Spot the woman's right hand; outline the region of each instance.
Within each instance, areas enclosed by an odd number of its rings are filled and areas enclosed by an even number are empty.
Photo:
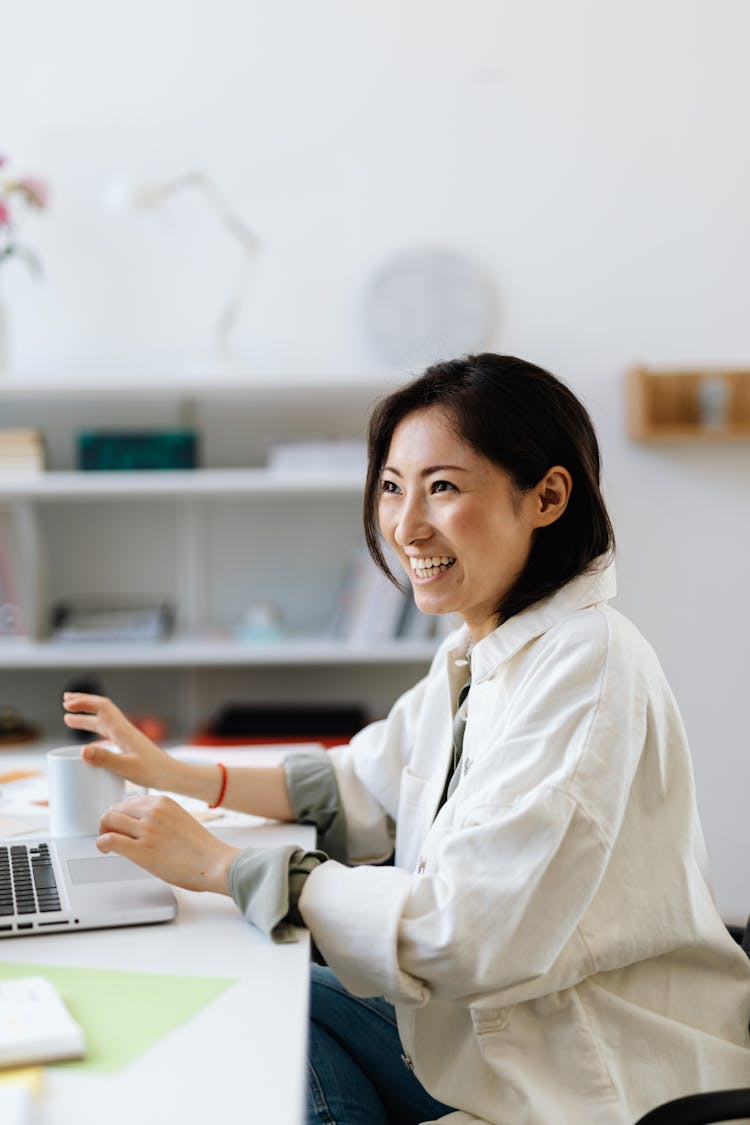
[[[93,766],[108,768],[114,773],[143,787],[163,790],[172,788],[172,778],[176,771],[177,763],[135,727],[109,698],[90,694],[66,692],[63,697],[64,721],[68,727],[93,732],[119,748],[119,753],[96,742],[84,745],[81,756]]]

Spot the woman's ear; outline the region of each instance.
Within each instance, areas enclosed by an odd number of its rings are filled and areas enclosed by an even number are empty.
[[[537,506],[535,526],[540,527],[547,526],[555,522],[563,513],[567,506],[572,488],[572,478],[568,470],[560,465],[551,467],[534,489]]]

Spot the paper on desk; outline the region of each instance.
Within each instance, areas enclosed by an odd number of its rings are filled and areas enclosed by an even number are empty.
[[[24,835],[33,835],[48,828],[48,812],[46,807],[47,789],[46,778],[41,770],[24,770],[18,769],[4,772],[0,777],[2,784],[0,796],[0,837]]]
[[[48,785],[46,774],[41,771],[17,771],[18,776],[5,783],[0,791],[0,837],[27,835],[34,835],[49,832]],[[126,795],[134,795],[143,791],[127,782]]]
[[[0,838],[14,836],[31,835],[47,828],[48,822],[47,813],[39,817],[34,817],[12,814],[0,814]]]
[[[0,962],[0,979],[10,979],[33,975],[42,976],[55,984],[74,1018],[84,1029],[87,1045],[87,1057],[83,1060],[53,1064],[59,1067],[111,1072],[129,1063],[166,1035],[190,1019],[235,983],[233,978],[180,976],[112,970],[76,968]],[[4,1125],[7,1118],[0,1114]]]
[[[47,780],[42,771],[20,771],[19,776],[3,787],[0,797],[0,837],[5,837],[37,834],[48,830],[49,820],[46,808]],[[265,767],[279,765],[288,754],[323,748],[320,743],[301,743],[258,745],[235,745],[220,747],[208,747],[185,744],[167,751],[174,757],[184,761],[223,762],[228,765]],[[227,809],[209,810],[204,802],[178,794],[168,794],[197,819],[212,828],[228,829],[251,824],[266,824],[267,820]],[[130,785],[130,796],[143,791]]]
[[[47,796],[47,782],[46,777],[42,771],[9,771],[2,775],[2,780],[0,784],[3,806],[7,804],[27,804],[45,800]]]

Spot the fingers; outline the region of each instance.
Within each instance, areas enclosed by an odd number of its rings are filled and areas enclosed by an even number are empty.
[[[178,803],[164,796],[134,798],[111,807],[101,819],[97,847],[104,853],[113,852],[130,860],[165,881],[190,890],[207,891],[228,894],[228,874],[239,850],[218,840],[197,823]]]
[[[111,806],[103,815],[100,824],[100,830],[118,830],[118,825],[130,835],[145,835],[146,822],[163,822],[169,818],[173,819],[175,814],[189,816],[174,800],[162,795],[153,796],[139,795]],[[138,822],[144,822],[139,829]]]
[[[162,794],[142,795],[135,796],[111,807],[120,811],[126,811],[132,816],[139,819],[147,818],[149,815],[163,819],[168,816],[183,815],[189,816],[181,806],[174,800]]]
[[[112,806],[101,817],[99,828],[100,834],[96,844],[100,851],[112,851],[134,858],[140,852],[135,841],[143,841],[149,834],[155,818],[164,813],[166,804],[177,804],[166,798],[154,797],[135,797]]]
[[[139,860],[138,846],[135,839],[118,833],[103,833],[96,840],[97,849],[104,854],[114,853],[122,856],[143,867]]]
[[[139,835],[139,818],[122,809],[126,807],[122,805],[115,805],[104,813],[100,822],[100,834],[116,834],[136,839]]]
[[[175,870],[171,855],[175,847],[173,816],[175,810],[180,814],[189,817],[174,801],[164,797],[139,797],[114,805],[102,816],[99,827],[100,833],[96,843],[99,850],[105,854],[113,852],[126,858],[161,878],[181,884],[182,880],[179,872]]]
[[[126,776],[128,771],[127,766],[122,754],[105,745],[93,742],[82,747],[81,756],[88,763],[96,767],[104,767],[121,776]]]
[[[63,693],[63,706],[66,712],[63,717],[66,724],[70,728],[89,731],[104,735],[109,735],[113,722],[119,714],[118,710],[112,702],[104,697],[82,693]]]
[[[73,728],[91,731],[97,733],[101,724],[100,718],[96,715],[88,714],[75,715],[77,714],[64,713],[63,719],[67,726]]]
[[[134,800],[113,806],[104,813],[101,819],[99,829],[100,833],[96,843],[98,850],[106,854],[113,852],[139,863],[139,848],[138,844],[140,819],[137,815],[132,815],[131,808],[137,802]],[[133,807],[132,812],[137,812]]]
[[[111,726],[124,718],[123,714],[112,701],[106,697],[82,693],[75,693],[65,692],[63,696],[63,706],[66,712],[65,719],[68,725],[80,727],[84,729],[98,729],[86,724],[97,723],[102,727]]]
[[[85,725],[86,721],[113,724],[122,714],[112,701],[105,697],[81,693],[65,693],[63,695],[63,706],[66,713],[66,720],[72,720],[71,725]]]
[[[66,709],[70,711],[93,711],[98,709],[109,701],[106,697],[84,693],[70,692],[65,692],[63,695],[63,703]]]

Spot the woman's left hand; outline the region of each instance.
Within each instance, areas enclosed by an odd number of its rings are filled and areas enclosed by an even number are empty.
[[[240,850],[221,841],[203,827],[175,801],[165,796],[141,796],[114,805],[105,812],[101,820],[97,847],[104,853],[114,852],[130,860],[165,881],[185,889],[229,894],[228,877],[230,868]]]

